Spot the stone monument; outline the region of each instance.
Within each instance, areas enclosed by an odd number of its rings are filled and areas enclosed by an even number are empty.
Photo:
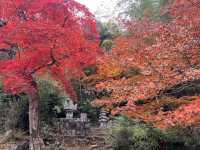
[[[107,115],[108,113],[106,110],[102,109],[101,108],[99,119],[100,127],[103,128],[107,128],[108,123],[109,119]]]
[[[78,112],[77,108],[77,104],[73,104],[75,103],[72,101],[68,101],[70,102],[65,103],[64,108],[66,116],[66,118],[64,118],[60,119],[60,128],[64,135],[69,137],[76,136],[85,136],[87,133],[90,127],[89,120],[86,113],[80,113]],[[76,117],[75,118],[74,113],[78,114],[79,113],[80,115],[80,117]]]
[[[74,117],[74,113],[77,112],[77,104],[74,104],[73,101],[69,101],[67,104],[66,102],[64,108],[66,115],[66,119],[70,119]]]

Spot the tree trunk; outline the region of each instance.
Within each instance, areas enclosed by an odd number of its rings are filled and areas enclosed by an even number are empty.
[[[29,93],[29,124],[30,140],[29,149],[32,150],[40,150],[44,149],[42,147],[44,144],[42,138],[40,137],[39,120],[39,97],[37,92],[32,92],[34,93]]]

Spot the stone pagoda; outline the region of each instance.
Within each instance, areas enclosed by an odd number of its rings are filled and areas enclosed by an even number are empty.
[[[100,127],[103,128],[107,128],[109,119],[108,116],[108,112],[106,110],[102,109],[101,108],[99,119]]]

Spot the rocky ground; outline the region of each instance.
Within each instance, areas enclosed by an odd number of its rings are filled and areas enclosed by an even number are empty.
[[[86,137],[62,137],[62,135],[59,136],[54,144],[49,144],[51,145],[47,146],[45,150],[112,150],[112,149],[107,143],[107,132],[109,132],[105,129],[99,128],[92,128]],[[27,150],[26,145],[28,143],[25,141],[21,141],[15,142],[11,140],[7,141],[7,142],[0,144],[0,150]],[[0,139],[4,138],[3,136],[1,137],[0,135]],[[26,146],[22,146],[23,145],[24,145]]]
[[[62,138],[62,140],[57,141],[56,145],[55,146],[55,150],[112,150],[112,148],[108,145],[106,141],[107,141],[107,135],[108,131],[106,129],[98,128],[91,128],[91,129],[87,136],[80,138],[82,137],[77,137],[71,138],[73,137],[68,137]]]

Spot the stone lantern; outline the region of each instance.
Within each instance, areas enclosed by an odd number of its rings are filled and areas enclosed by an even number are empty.
[[[72,119],[74,116],[74,112],[78,111],[77,110],[77,104],[74,104],[73,101],[69,101],[69,102],[65,104],[64,108],[66,116],[66,119]]]

